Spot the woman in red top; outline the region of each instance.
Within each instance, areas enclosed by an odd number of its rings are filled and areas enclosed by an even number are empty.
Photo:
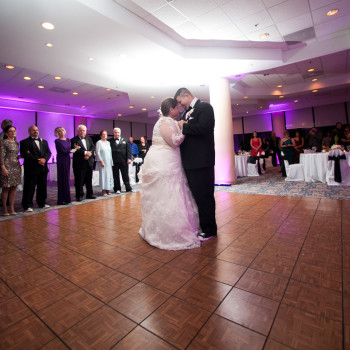
[[[252,137],[250,141],[251,151],[251,155],[254,156],[260,156],[262,151],[262,143],[261,138],[259,138],[257,133],[255,130],[253,133],[253,139]]]

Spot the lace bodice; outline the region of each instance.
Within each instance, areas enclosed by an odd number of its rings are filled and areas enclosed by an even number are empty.
[[[167,145],[173,148],[179,147],[184,140],[184,136],[181,131],[176,121],[169,117],[161,117],[157,122],[154,127],[152,141],[152,145]]]

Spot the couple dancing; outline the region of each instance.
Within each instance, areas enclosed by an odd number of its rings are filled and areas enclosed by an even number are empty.
[[[161,116],[154,126],[152,144],[142,167],[142,226],[139,234],[150,244],[161,249],[176,250],[196,248],[200,246],[200,241],[204,241],[216,236],[217,228],[215,217],[214,174],[215,151],[214,146],[214,114],[212,106],[195,98],[187,88],[180,88],[176,93],[174,98],[165,98],[161,104]],[[185,109],[179,122],[174,120],[178,115],[178,103]]]

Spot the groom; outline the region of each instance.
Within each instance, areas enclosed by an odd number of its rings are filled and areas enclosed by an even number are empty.
[[[214,172],[215,159],[214,136],[214,127],[215,123],[214,116],[214,112],[212,106],[195,98],[187,88],[180,88],[176,93],[174,97],[177,101],[185,110],[181,117],[179,124],[183,133],[186,137],[180,147],[182,162],[189,185],[191,191],[197,204],[198,208],[200,224],[202,232],[199,236],[200,240],[205,241],[217,236],[217,228],[215,216],[215,212],[214,183],[215,179]]]

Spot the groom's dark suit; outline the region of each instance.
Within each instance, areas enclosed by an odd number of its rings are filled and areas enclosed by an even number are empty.
[[[25,210],[33,207],[33,197],[36,189],[36,201],[39,207],[43,207],[46,203],[47,193],[47,175],[48,171],[47,162],[51,157],[51,153],[47,141],[40,138],[38,140],[40,149],[36,144],[32,136],[20,141],[20,153],[24,160],[23,167],[24,165],[24,181],[22,201],[22,205]],[[46,160],[45,165],[40,165],[38,161],[41,157]]]
[[[180,147],[182,160],[183,165],[190,188],[198,207],[200,224],[202,231],[208,235],[217,235],[217,228],[215,214],[214,181],[215,181],[214,168],[215,163],[214,130],[215,123],[213,107],[210,104],[197,100],[194,107],[184,112],[181,119],[186,120],[186,114],[189,122],[183,125],[183,132],[185,139]]]
[[[94,161],[94,155],[95,147],[91,138],[87,136],[85,137],[86,145],[86,149],[81,139],[78,135],[71,139],[71,149],[75,149],[75,145],[80,146],[80,149],[77,149],[73,155],[73,170],[75,182],[75,188],[77,201],[83,197],[83,189],[84,183],[86,186],[86,198],[92,198],[93,196],[92,180]],[[93,154],[88,160],[84,159],[85,151],[89,151]]]

